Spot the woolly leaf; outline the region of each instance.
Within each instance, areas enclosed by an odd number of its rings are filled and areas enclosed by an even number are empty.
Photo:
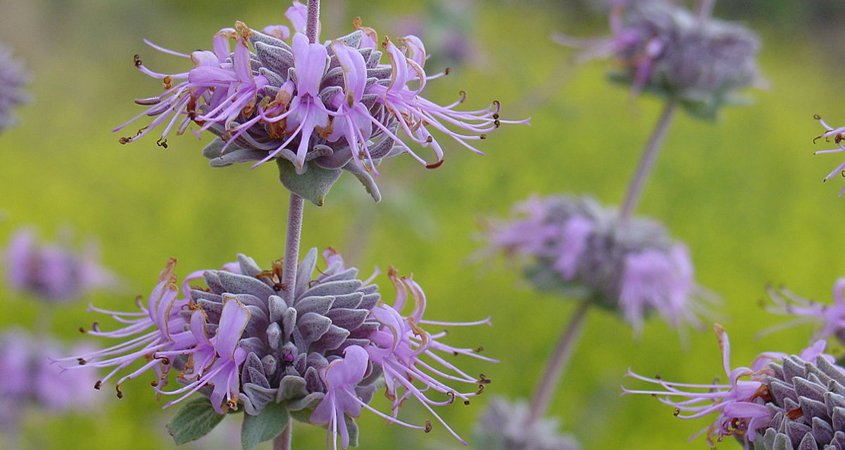
[[[217,424],[221,422],[225,415],[217,413],[207,398],[203,397],[191,401],[186,404],[179,410],[174,418],[166,427],[169,433],[173,438],[176,444],[179,445],[199,439],[209,433]]]
[[[326,195],[340,176],[342,170],[336,169],[333,170],[321,168],[315,164],[306,164],[307,169],[303,174],[298,174],[294,165],[290,161],[277,157],[276,162],[279,169],[279,175],[281,183],[292,192],[308,200],[318,206],[322,206]]]
[[[269,403],[258,416],[245,414],[241,431],[241,443],[244,450],[255,450],[259,443],[273,439],[283,431],[289,425],[289,415],[284,403]]]

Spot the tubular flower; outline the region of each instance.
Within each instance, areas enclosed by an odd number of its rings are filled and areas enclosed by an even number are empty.
[[[622,69],[613,74],[613,78],[632,86],[632,93],[647,91],[680,100],[690,113],[710,118],[714,117],[721,105],[727,103],[738,103],[734,93],[760,80],[755,59],[761,45],[755,33],[742,26],[711,18],[698,17],[686,9],[663,0],[617,2],[610,16],[611,37],[589,40],[581,40],[563,36],[556,38],[561,44],[586,48],[581,58],[614,57]]]
[[[317,270],[317,252],[313,248],[298,266],[293,298],[283,298],[282,267],[277,261],[270,270],[261,270],[251,258],[239,255],[237,263],[226,264],[223,269],[193,272],[183,284],[181,295],[172,275],[172,263],[167,267],[147,306],[139,314],[104,311],[128,326],[109,334],[95,330],[91,334],[129,339],[111,348],[78,357],[80,365],[115,368],[103,381],[141,358],[146,364],[119,380],[118,384],[153,368],[157,375],[154,383],[157,393],[177,397],[164,407],[180,403],[197,391],[209,397],[210,407],[219,414],[242,409],[248,416],[260,416],[270,404],[283,404],[288,413],[300,420],[328,427],[329,447],[336,447],[338,433],[342,448],[357,444],[357,429],[354,420],[365,408],[393,423],[416,429],[428,429],[430,425],[407,424],[396,417],[402,398],[413,396],[436,416],[430,406],[450,403],[456,396],[465,400],[479,392],[459,393],[445,385],[440,379],[478,385],[489,382],[485,377],[470,377],[434,352],[474,355],[474,350],[453,347],[439,341],[445,333],[429,334],[418,327],[423,324],[448,325],[421,319],[426,300],[418,284],[389,272],[394,285],[402,288],[394,309],[381,304],[377,285],[357,279],[358,269],[346,267],[342,258],[330,248],[323,254],[325,269]],[[392,414],[381,413],[368,405],[381,376],[394,403]],[[399,314],[410,289],[417,305],[411,318]],[[179,388],[165,389],[165,378],[170,367],[178,369]],[[431,400],[431,392],[443,393],[444,401]],[[195,280],[204,279],[206,287],[188,286]],[[454,325],[478,325],[486,321]]]
[[[169,371],[172,366],[170,358],[160,355],[159,352],[177,351],[192,347],[197,343],[190,330],[190,311],[188,301],[178,298],[179,292],[174,271],[176,263],[175,259],[170,259],[159,277],[159,282],[149,295],[146,306],[142,304],[140,296],[137,300],[139,312],[121,312],[106,310],[90,306],[89,310],[108,315],[125,326],[114,331],[102,331],[96,321],[87,334],[94,336],[120,340],[123,341],[109,348],[57,360],[65,367],[71,369],[86,367],[114,367],[109,373],[95,384],[96,389],[123,370],[137,361],[144,361],[142,367],[120,378],[115,387],[118,397],[122,397],[121,385],[126,381],[135,378],[148,370],[153,370],[157,375],[154,384],[160,386],[166,383]]]
[[[356,32],[321,44],[309,42],[303,31],[302,5],[296,2],[287,15],[294,26],[293,34],[287,27],[268,27],[262,33],[239,22],[234,27],[220,30],[214,37],[211,51],[196,51],[188,55],[153,46],[159,50],[191,60],[194,66],[184,73],[162,74],[151,71],[136,56],[135,65],[145,74],[162,80],[165,90],[161,95],[136,101],[149,108],[116,130],[121,130],[144,115],[154,118],[134,136],[121,138],[122,143],[130,142],[163,125],[158,144],[166,147],[169,132],[184,133],[192,123],[219,136],[203,151],[214,167],[254,160],[255,166],[275,158],[280,166],[292,164],[296,174],[302,174],[311,168],[334,181],[342,168],[356,174],[378,201],[379,195],[371,175],[377,175],[376,166],[382,158],[405,152],[432,169],[444,161],[440,142],[430,132],[436,130],[478,153],[471,141],[482,139],[502,123],[526,123],[500,120],[498,102],[473,112],[456,110],[465,97],[447,106],[438,105],[421,96],[427,82],[443,74],[426,74],[424,66],[427,55],[422,41],[413,36],[393,40],[384,39],[379,48],[376,32],[356,22]],[[428,163],[411,148],[417,146],[432,149],[435,159]],[[388,63],[381,63],[383,50],[388,56]]]
[[[645,394],[658,396],[661,402],[675,408],[677,418],[692,419],[718,413],[718,419],[706,429],[710,445],[727,436],[734,436],[748,448],[771,450],[796,447],[805,450],[821,448],[817,446],[797,446],[814,430],[827,426],[824,430],[833,430],[829,423],[819,424],[817,416],[827,403],[833,402],[830,412],[845,405],[845,401],[825,395],[826,390],[842,390],[845,374],[842,369],[834,365],[832,357],[823,353],[825,342],[819,341],[798,355],[790,356],[784,353],[773,352],[761,353],[749,367],[730,368],[730,347],[727,334],[722,327],[715,325],[715,329],[722,354],[722,360],[728,384],[690,384],[669,382],[659,378],[647,378],[629,371],[628,375],[639,380],[657,384],[663,390],[622,390],[627,394]],[[824,431],[813,436],[823,445],[832,441],[834,432],[830,431],[830,437]],[[784,433],[788,433],[791,442],[782,443]],[[823,415],[828,422],[831,416],[825,411]],[[838,420],[835,426],[842,427]]]
[[[0,133],[15,123],[16,119],[13,113],[14,108],[27,101],[29,97],[24,91],[24,87],[27,82],[29,77],[20,61],[13,57],[11,50],[0,42]]]
[[[24,416],[20,408],[33,407],[41,410],[59,412],[88,410],[97,401],[90,388],[94,381],[94,374],[87,372],[65,371],[50,362],[50,358],[56,357],[64,351],[59,344],[48,338],[33,336],[22,330],[9,330],[0,335],[0,376],[4,380],[0,387],[0,431],[14,431]]]
[[[115,275],[100,265],[97,246],[93,241],[89,241],[81,253],[66,243],[39,245],[33,230],[24,228],[15,233],[11,239],[6,250],[6,274],[9,285],[12,289],[29,293],[40,299],[50,302],[63,302],[81,297],[96,289],[117,286],[117,279]]]
[[[514,208],[514,220],[493,222],[486,235],[491,249],[514,259],[527,259],[526,275],[540,289],[561,291],[566,295],[578,298],[592,298],[600,305],[617,311],[639,332],[645,317],[653,310],[675,327],[684,323],[699,324],[700,307],[694,298],[704,297],[705,291],[695,284],[692,265],[685,245],[671,239],[661,225],[653,221],[641,218],[619,221],[616,211],[604,207],[587,197],[558,196],[545,198],[532,198]]]
[[[470,398],[480,394],[490,381],[483,375],[472,377],[441,357],[438,353],[461,354],[492,362],[496,361],[477,354],[477,350],[451,347],[438,341],[447,333],[430,334],[419,326],[424,324],[463,326],[489,324],[489,319],[476,322],[462,323],[433,322],[422,319],[426,306],[426,297],[420,286],[410,278],[399,276],[391,269],[389,276],[397,291],[397,298],[392,306],[380,305],[373,309],[371,317],[379,323],[379,328],[370,337],[372,344],[366,348],[372,361],[380,367],[383,373],[386,396],[394,402],[392,408],[394,415],[406,399],[413,398],[423,405],[457,439],[466,444],[431,407],[449,404],[458,398],[468,405]],[[477,388],[467,392],[458,391],[442,382],[441,378]],[[405,306],[409,292],[414,302],[413,314],[404,318],[399,314]],[[425,393],[430,391],[438,392],[446,396],[446,400],[434,400]]]
[[[813,116],[825,130],[822,134],[814,138],[813,143],[822,138],[826,143],[832,141],[836,144],[836,148],[816,151],[815,154],[824,154],[845,152],[845,144],[842,143],[845,138],[845,127],[835,127],[830,125],[818,115]],[[823,181],[827,181],[838,174],[845,176],[845,161],[824,177]],[[845,187],[838,192],[841,197],[845,193]]]
[[[768,292],[775,305],[768,310],[777,313],[795,317],[793,321],[784,325],[812,323],[818,327],[813,339],[826,339],[833,336],[841,342],[845,344],[845,278],[840,278],[835,283],[832,291],[834,304],[826,304],[812,301],[801,297],[789,290],[784,288],[779,289],[769,288]]]

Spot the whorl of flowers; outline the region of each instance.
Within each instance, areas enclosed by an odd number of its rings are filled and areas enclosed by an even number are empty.
[[[431,334],[420,327],[427,325],[475,325],[489,322],[457,323],[430,322],[422,318],[427,301],[420,287],[409,277],[399,277],[392,269],[388,274],[398,293],[393,306],[382,303],[377,285],[357,279],[358,269],[345,267],[342,258],[331,249],[323,253],[326,268],[317,270],[317,252],[312,248],[298,267],[294,299],[282,298],[281,267],[277,262],[271,270],[262,270],[249,257],[241,256],[222,270],[197,271],[188,276],[181,289],[176,284],[172,260],[161,274],[160,281],[138,313],[122,313],[93,309],[113,316],[126,327],[110,332],[101,331],[97,323],[88,334],[117,339],[121,342],[107,349],[63,360],[68,367],[108,367],[113,369],[97,384],[97,388],[138,360],[144,364],[117,380],[116,386],[119,397],[123,383],[151,369],[155,372],[154,388],[159,394],[177,397],[164,407],[181,402],[197,391],[209,397],[213,409],[219,414],[242,409],[247,415],[258,416],[270,405],[282,404],[294,418],[327,427],[332,448],[340,435],[342,449],[356,444],[357,430],[354,419],[366,408],[394,423],[427,431],[431,424],[415,425],[397,419],[398,410],[408,398],[421,403],[443,426],[460,439],[431,408],[452,403],[457,398],[467,403],[490,381],[483,376],[471,377],[443,358],[439,354],[464,354],[488,360],[471,349],[456,348],[440,342],[445,332]],[[379,412],[368,405],[377,386],[382,386],[393,405],[389,414]],[[167,373],[175,368],[180,387],[166,390]],[[207,287],[188,287],[194,280],[203,279]],[[466,385],[466,389],[456,389],[445,383]],[[409,317],[401,314],[407,305],[412,309]]]
[[[840,278],[835,283],[832,290],[833,304],[816,302],[802,297],[785,288],[776,289],[769,287],[768,292],[775,305],[768,310],[776,313],[794,317],[792,321],[782,326],[806,323],[816,324],[818,328],[813,339],[826,339],[830,337],[834,337],[845,344],[845,278]]]
[[[497,397],[491,400],[487,409],[480,419],[475,434],[474,445],[478,448],[488,450],[577,450],[581,448],[577,441],[573,437],[558,432],[558,424],[556,420],[543,418],[529,423],[529,407],[523,402],[511,402],[505,399]]]
[[[0,133],[14,123],[16,119],[13,113],[13,109],[28,100],[28,96],[23,89],[29,78],[21,62],[13,57],[11,50],[0,42]]]
[[[845,152],[845,144],[842,143],[845,138],[845,126],[836,127],[832,126],[818,115],[813,116],[825,130],[822,134],[814,138],[814,142],[822,139],[826,142],[832,141],[836,144],[836,148],[816,151],[815,154],[824,154]],[[838,174],[845,176],[845,162],[843,162],[824,177],[823,181],[827,181]],[[845,187],[838,192],[841,197],[845,193]]]
[[[379,195],[371,175],[377,175],[376,165],[382,158],[406,152],[429,168],[439,167],[444,156],[439,140],[431,133],[437,131],[478,153],[474,143],[507,121],[499,119],[499,101],[481,109],[466,112],[456,109],[464,100],[464,92],[456,102],[445,106],[439,105],[421,96],[427,83],[446,74],[427,74],[424,68],[427,56],[423,42],[415,36],[380,40],[375,30],[355,21],[356,32],[323,43],[310,43],[305,34],[304,6],[296,1],[287,14],[293,25],[293,32],[283,26],[270,26],[259,32],[238,21],[233,28],[224,28],[214,36],[211,51],[199,50],[187,55],[150,45],[159,50],[191,60],[193,67],[182,73],[168,74],[153,72],[136,56],[134,65],[146,75],[162,80],[164,91],[161,95],[135,101],[149,108],[116,130],[121,130],[145,115],[154,118],[134,136],[121,138],[122,143],[130,142],[162,126],[158,144],[166,148],[169,133],[183,134],[192,123],[219,136],[203,151],[214,167],[252,160],[257,165],[276,158],[281,168],[290,167],[289,161],[299,176],[309,170],[330,185],[344,168],[356,175],[378,201]],[[412,149],[416,146],[431,149],[435,159],[429,163]],[[286,187],[295,191],[298,182],[283,178]]]
[[[634,93],[647,91],[678,99],[692,113],[708,117],[713,117],[723,103],[736,102],[735,92],[749,86],[759,79],[756,57],[761,44],[755,33],[742,26],[707,17],[697,16],[684,8],[663,0],[618,2],[610,16],[611,37],[584,41],[561,36],[558,40],[567,45],[586,47],[583,58],[612,56],[618,61],[622,71],[613,74],[613,78],[631,85]]]
[[[698,306],[693,298],[703,292],[694,281],[692,265],[685,245],[671,239],[659,223],[643,218],[620,220],[616,211],[604,207],[589,197],[554,196],[545,198],[532,198],[514,208],[513,220],[492,223],[487,236],[492,249],[504,252],[507,256],[527,259],[526,276],[540,289],[561,291],[567,296],[592,299],[596,304],[618,311],[638,332],[646,315],[654,310],[675,327],[685,322],[697,324]]]
[[[735,436],[747,449],[766,450],[798,449],[803,450],[840,448],[845,434],[845,375],[842,368],[833,364],[833,357],[823,354],[825,342],[820,340],[797,356],[774,352],[760,354],[750,367],[730,368],[730,347],[727,334],[720,326],[715,326],[728,384],[692,384],[669,382],[659,377],[649,378],[629,372],[630,377],[658,385],[660,390],[622,390],[627,394],[654,394],[663,403],[675,408],[675,416],[684,419],[694,419],[718,413],[717,419],[706,430],[710,445],[727,436]]]
[[[95,289],[113,287],[117,284],[117,277],[110,271],[100,265],[97,246],[93,241],[89,241],[81,252],[73,248],[65,242],[40,245],[37,241],[33,229],[23,228],[13,235],[6,250],[6,274],[9,285],[12,289],[29,293],[40,299],[51,302],[59,302],[77,299]]]
[[[13,431],[24,415],[21,408],[31,406],[42,410],[58,412],[76,411],[84,411],[95,404],[96,398],[90,388],[95,379],[95,374],[87,372],[66,371],[51,363],[50,358],[54,358],[66,351],[60,344],[48,338],[34,336],[22,330],[10,330],[0,334],[0,377],[3,381],[0,385],[0,430]],[[74,351],[83,351],[82,347],[77,347]]]

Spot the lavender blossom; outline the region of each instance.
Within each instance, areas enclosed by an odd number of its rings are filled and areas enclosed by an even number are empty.
[[[622,70],[611,75],[613,79],[632,86],[632,93],[646,91],[679,100],[691,114],[713,119],[722,104],[743,102],[735,96],[736,92],[760,81],[755,59],[760,47],[759,39],[753,32],[742,26],[710,18],[698,17],[686,9],[663,0],[650,1],[617,2],[610,16],[611,37],[601,39],[583,40],[562,36],[556,37],[561,44],[585,48],[582,59],[613,56],[618,62]]]
[[[488,409],[480,419],[475,434],[475,443],[477,448],[488,450],[577,450],[581,448],[577,441],[571,435],[559,434],[557,421],[552,419],[545,419],[529,422],[529,408],[524,402],[510,402],[502,398],[493,398],[490,402]]]
[[[481,110],[457,111],[465,96],[446,106],[439,105],[421,96],[426,84],[444,74],[427,74],[424,67],[427,56],[423,42],[414,36],[379,42],[376,31],[357,22],[354,33],[322,43],[309,43],[302,29],[302,5],[296,2],[287,15],[294,25],[294,31],[278,26],[265,28],[263,32],[251,29],[241,22],[219,31],[213,38],[212,51],[197,51],[187,55],[149,44],[158,50],[191,60],[193,67],[183,73],[165,74],[150,71],[136,55],[135,64],[146,75],[163,80],[164,94],[136,101],[148,109],[115,130],[121,130],[145,115],[154,119],[134,136],[120,138],[122,143],[129,143],[163,125],[158,144],[166,148],[169,133],[183,134],[192,123],[218,136],[203,152],[216,168],[250,160],[257,165],[275,159],[282,172],[282,181],[286,187],[318,204],[343,169],[357,176],[376,200],[380,198],[373,176],[378,174],[376,167],[382,158],[406,152],[428,168],[438,167],[443,161],[444,154],[439,141],[430,132],[437,131],[480,154],[474,143],[504,123],[526,123],[500,120],[498,100]],[[434,161],[426,161],[411,148],[417,146],[433,150]],[[324,185],[319,195],[307,195],[314,184]],[[387,54],[387,63],[381,63],[383,52]],[[308,171],[312,171],[308,178],[298,179]]]
[[[9,330],[0,335],[0,377],[3,381],[0,386],[0,430],[14,432],[23,416],[22,408],[32,407],[49,412],[87,411],[95,404],[96,398],[90,389],[95,377],[93,373],[62,370],[59,366],[52,364],[49,360],[68,350],[48,338],[33,336],[23,330]],[[83,351],[83,347],[77,347],[74,351]]]
[[[13,113],[13,109],[28,100],[28,95],[24,92],[24,87],[27,82],[29,77],[20,61],[13,57],[10,49],[0,43],[0,133],[15,123],[16,119]]]
[[[117,287],[118,282],[117,277],[99,263],[99,253],[96,243],[90,239],[81,251],[72,248],[67,241],[41,245],[37,243],[35,232],[27,227],[15,233],[11,239],[6,250],[6,273],[9,286],[15,290],[29,293],[40,299],[50,302],[64,302],[79,298],[96,289]]]
[[[841,448],[845,441],[845,369],[834,364],[831,356],[824,354],[824,341],[819,341],[798,355],[770,352],[759,355],[750,367],[729,368],[730,347],[727,335],[721,327],[715,326],[728,384],[690,384],[669,382],[659,378],[648,378],[629,372],[629,376],[642,381],[657,384],[662,390],[622,390],[627,394],[645,394],[659,396],[660,401],[675,408],[676,416],[683,419],[692,419],[718,413],[717,419],[705,430],[711,445],[727,436],[733,436],[742,443],[746,449],[765,450],[804,450]]]
[[[422,404],[448,431],[460,439],[432,408],[452,403],[457,398],[467,403],[490,381],[482,375],[473,378],[443,358],[441,354],[466,355],[490,361],[471,349],[453,347],[440,341],[446,333],[427,333],[421,326],[476,325],[490,322],[455,323],[434,322],[423,319],[427,299],[421,289],[410,277],[399,277],[393,269],[388,274],[398,294],[392,307],[380,302],[379,286],[357,279],[358,269],[345,267],[342,257],[330,249],[322,254],[327,268],[317,270],[317,252],[313,248],[299,265],[293,299],[282,298],[281,265],[277,262],[271,270],[261,270],[250,257],[239,256],[237,264],[227,264],[224,269],[192,272],[179,290],[171,260],[145,305],[136,313],[120,313],[91,308],[110,315],[126,326],[107,333],[95,325],[89,334],[121,340],[114,347],[62,360],[68,368],[109,367],[114,369],[97,383],[98,387],[137,361],[143,364],[117,381],[118,396],[124,382],[149,370],[155,371],[154,388],[159,395],[176,396],[165,407],[180,403],[197,391],[210,399],[209,408],[218,414],[241,410],[249,417],[261,417],[262,413],[281,405],[293,418],[327,427],[330,448],[336,448],[339,433],[341,448],[357,445],[357,428],[354,420],[364,408],[396,424],[427,431],[431,424],[409,424],[397,418],[400,407],[410,398]],[[381,378],[393,404],[390,413],[379,412],[368,405]],[[166,387],[167,373],[174,368],[178,371],[177,381],[183,386],[171,389]],[[408,300],[415,302],[410,316],[400,314]],[[203,279],[207,287],[189,287],[194,280]],[[450,387],[447,382],[469,386],[463,390]]]
[[[772,287],[768,288],[768,293],[775,305],[768,309],[775,313],[795,317],[786,326],[808,323],[815,324],[818,328],[814,335],[813,340],[824,339],[834,337],[845,344],[845,278],[840,278],[835,282],[832,292],[834,303],[830,304],[817,302],[804,298],[785,288],[776,289]]]
[[[511,258],[527,260],[526,276],[540,289],[559,291],[568,296],[578,298],[592,298],[596,304],[618,312],[639,332],[646,316],[655,311],[675,327],[684,323],[699,324],[698,316],[702,311],[696,299],[706,297],[706,292],[695,284],[692,265],[685,245],[671,239],[659,223],[643,218],[620,220],[616,211],[603,207],[592,199],[584,197],[556,196],[545,198],[534,198],[515,206],[513,220],[492,223],[487,236],[491,249],[501,251]]]
[[[832,140],[836,144],[836,148],[816,151],[815,154],[824,154],[845,152],[845,144],[842,143],[845,138],[845,126],[835,127],[830,125],[818,115],[813,116],[824,129],[824,133],[814,138],[813,142],[823,139],[826,143]],[[827,181],[838,174],[845,176],[845,162],[843,162],[824,177],[823,181]],[[845,193],[845,187],[838,192],[841,197]]]

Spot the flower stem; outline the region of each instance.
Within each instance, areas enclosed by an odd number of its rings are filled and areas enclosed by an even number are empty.
[[[619,220],[624,221],[630,218],[641,196],[644,185],[653,167],[665,136],[674,114],[677,104],[676,99],[668,99],[659,120],[648,141],[642,155],[634,176],[629,185],[625,199],[619,215]]]
[[[715,6],[716,0],[702,0],[699,4],[698,13],[698,17],[703,20],[710,18],[712,14],[713,10]]]
[[[555,389],[559,384],[580,334],[589,308],[591,304],[591,299],[585,299],[577,307],[564,330],[545,371],[542,379],[536,390],[530,406],[530,411],[528,419],[528,424],[534,423],[545,414]]]
[[[296,282],[299,248],[300,244],[304,205],[304,199],[295,193],[291,193],[288,215],[288,223],[282,279],[283,294],[285,301],[292,305],[295,298],[295,286]]]
[[[308,38],[310,43],[317,43],[320,29],[319,15],[320,15],[320,0],[308,0],[307,9],[306,35]]]
[[[289,420],[287,427],[273,440],[273,450],[292,450],[292,429],[293,423]]]

